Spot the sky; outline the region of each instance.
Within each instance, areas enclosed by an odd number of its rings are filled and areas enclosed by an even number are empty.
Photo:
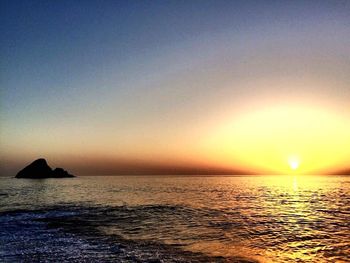
[[[230,173],[247,171],[253,173],[321,173],[350,167],[350,1],[179,1],[0,1],[0,174],[11,175],[38,157],[45,157],[52,166],[62,166],[77,174],[160,173],[192,172],[199,173]]]

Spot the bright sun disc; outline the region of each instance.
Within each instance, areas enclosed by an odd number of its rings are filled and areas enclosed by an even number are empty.
[[[300,163],[299,159],[295,157],[290,157],[292,158],[289,158],[288,162],[291,169],[294,170],[298,169],[299,165],[300,165]]]

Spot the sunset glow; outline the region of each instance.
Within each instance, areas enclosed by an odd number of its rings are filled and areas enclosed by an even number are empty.
[[[233,159],[238,159],[243,163],[247,165],[253,165],[268,171],[284,173],[290,173],[290,170],[298,170],[298,173],[312,173],[337,165],[345,165],[349,154],[349,132],[350,128],[349,121],[339,113],[333,112],[324,108],[316,107],[311,107],[307,105],[299,105],[296,107],[292,104],[280,106],[261,108],[248,114],[243,114],[232,121],[226,121],[218,130],[214,132],[209,144],[205,146],[215,152],[215,155],[228,162]],[[300,167],[300,157],[303,161],[303,165]],[[298,156],[290,154],[297,151]]]
[[[144,3],[113,4],[96,15],[98,23],[90,25],[90,18],[95,8],[81,9],[78,3],[72,5],[82,25],[70,26],[64,12],[57,12],[55,7],[66,9],[58,3],[46,10],[21,4],[15,8],[8,4],[9,11],[4,13],[8,33],[3,42],[2,57],[5,62],[1,68],[4,76],[1,87],[1,158],[5,164],[3,173],[11,173],[33,158],[44,156],[64,164],[77,172],[84,171],[86,163],[97,169],[89,169],[91,173],[108,173],[152,171],[155,166],[170,173],[192,167],[192,171],[215,170],[219,173],[239,170],[248,173],[324,173],[348,168],[350,159],[350,88],[350,66],[349,62],[350,46],[349,17],[345,7],[323,3],[316,6],[301,2],[282,4],[253,5],[247,2],[208,2],[204,4],[195,3],[197,12],[193,14],[185,3],[159,5],[153,2],[151,8]],[[18,11],[23,9],[30,24],[14,19]],[[303,161],[301,166],[287,161],[294,153]],[[35,21],[42,21],[42,28],[35,27]],[[35,17],[26,9],[32,7]],[[256,7],[258,16],[250,11]],[[157,16],[150,15],[147,10],[152,10]],[[52,16],[52,24],[45,21]],[[53,36],[61,36],[60,42]]]
[[[1,0],[0,8],[0,262],[91,262],[173,262],[204,263],[208,262],[307,263],[350,262],[350,0],[304,0],[282,1],[232,0],[58,0]]]

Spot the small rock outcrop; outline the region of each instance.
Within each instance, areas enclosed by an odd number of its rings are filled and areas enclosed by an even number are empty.
[[[52,169],[47,163],[45,159],[41,158],[36,160],[17,173],[16,178],[29,178],[33,179],[54,178],[69,178],[74,177],[74,176],[68,173],[68,172],[61,168],[55,168],[53,171]]]

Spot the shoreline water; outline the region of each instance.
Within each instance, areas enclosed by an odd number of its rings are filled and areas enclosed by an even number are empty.
[[[0,221],[2,226],[0,236],[0,259],[5,262],[22,261],[33,258],[39,262],[44,257],[52,261],[71,257],[78,262],[116,261],[123,262],[219,262],[294,262],[311,262],[348,261],[350,252],[350,228],[348,224],[350,213],[350,178],[318,176],[305,178],[251,177],[110,177],[82,177],[71,179],[20,180],[12,178],[0,179]]]

